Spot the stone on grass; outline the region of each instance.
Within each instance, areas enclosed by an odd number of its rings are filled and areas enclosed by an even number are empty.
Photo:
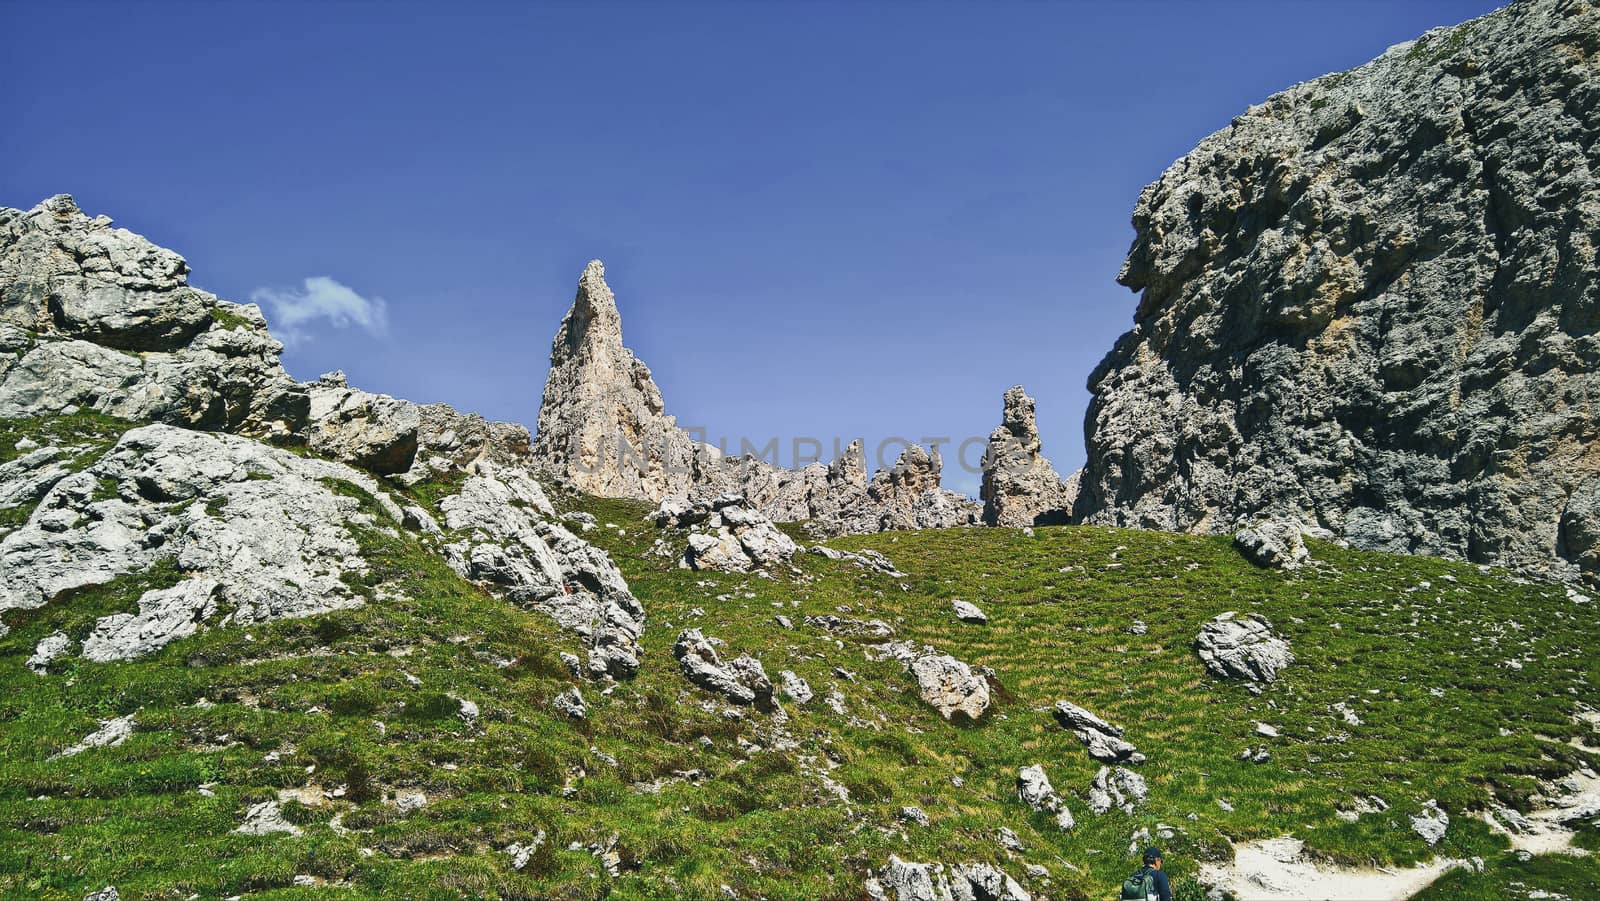
[[[1205,623],[1196,639],[1195,646],[1206,667],[1219,677],[1269,683],[1275,681],[1283,670],[1294,662],[1295,658],[1286,640],[1275,634],[1269,621],[1259,614],[1240,615],[1228,611]]]

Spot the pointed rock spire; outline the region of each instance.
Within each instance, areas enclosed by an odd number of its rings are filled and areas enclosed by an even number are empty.
[[[1004,393],[1002,425],[992,433],[984,460],[983,479],[980,494],[984,502],[984,521],[992,525],[1019,527],[1067,522],[1077,495],[1077,473],[1063,483],[1049,461],[1042,456],[1035,415],[1035,402],[1019,384]]]
[[[648,367],[623,345],[621,319],[601,261],[589,261],[579,280],[576,296],[552,343],[550,365],[537,425],[534,453],[554,474],[575,489],[597,495],[657,501],[672,494],[688,494],[700,459],[707,453],[665,414],[662,398]]]

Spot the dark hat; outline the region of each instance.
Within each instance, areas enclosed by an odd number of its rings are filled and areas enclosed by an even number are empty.
[[[1143,854],[1143,862],[1147,864],[1152,863],[1157,860],[1162,859],[1163,855],[1161,849],[1156,847],[1148,847]]]

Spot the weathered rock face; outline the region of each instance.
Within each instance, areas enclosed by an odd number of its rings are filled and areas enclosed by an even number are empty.
[[[613,293],[605,281],[603,263],[591,260],[580,278],[576,297],[555,338],[537,426],[534,454],[575,489],[596,495],[658,501],[671,494],[689,494],[699,466],[712,461],[709,449],[695,443],[664,411],[663,400],[647,366],[623,345],[620,318]]]
[[[139,600],[139,613],[102,617],[84,643],[84,655],[96,660],[125,659],[148,653],[193,632],[225,601],[231,623],[249,623],[314,614],[361,604],[340,576],[367,571],[352,530],[377,525],[355,500],[335,492],[328,483],[346,483],[386,501],[373,479],[341,464],[303,458],[242,437],[152,425],[131,430],[97,462],[52,484],[22,527],[0,539],[0,609],[39,607],[71,590],[108,581],[168,560],[189,577],[171,589],[147,591]],[[398,523],[401,511],[388,501],[384,511]]]
[[[113,228],[108,217],[86,217],[65,194],[25,211],[0,208],[0,417],[51,415],[73,408],[90,409],[127,419],[268,436],[296,433],[306,420],[308,401],[305,391],[282,370],[278,358],[283,346],[270,336],[258,307],[227,302],[187,285],[187,264],[177,255],[125,230]]]
[[[421,415],[420,406],[414,403],[350,388],[342,372],[333,372],[309,385],[309,420],[306,438],[308,447],[316,452],[378,473],[391,474],[404,472],[412,466],[417,452]]]
[[[622,344],[621,318],[600,261],[591,261],[580,278],[577,295],[554,340],[533,449],[534,458],[558,480],[585,493],[660,502],[671,497],[705,500],[733,492],[774,522],[810,520],[825,534],[955,526],[977,522],[979,508],[965,497],[939,488],[941,465],[937,454],[916,446],[908,447],[895,466],[868,479],[861,442],[854,442],[829,464],[816,463],[790,470],[751,455],[725,457],[720,449],[696,440],[665,413],[662,395],[647,366]]]
[[[1021,886],[1003,872],[988,864],[959,864],[948,867],[941,863],[916,863],[904,861],[892,854],[889,861],[876,876],[869,878],[866,888],[868,895],[876,901],[1030,901],[1031,897]]]
[[[655,519],[659,525],[687,525],[696,529],[703,527],[710,531],[696,531],[688,536],[688,544],[683,554],[682,565],[688,568],[729,572],[745,572],[787,562],[799,551],[799,546],[760,512],[752,508],[740,494],[726,494],[707,502],[692,502],[682,498],[667,498],[656,512]]]
[[[1015,527],[1064,523],[1069,520],[1077,493],[1077,474],[1065,482],[1060,479],[1051,463],[1042,456],[1040,439],[1036,424],[1034,399],[1026,394],[1021,385],[1005,391],[1002,423],[991,435],[985,457],[980,495],[984,503],[983,522],[992,525]]]
[[[1134,214],[1136,237],[1119,280],[1141,294],[1133,327],[1093,373],[1086,429],[1088,460],[1075,516],[1093,523],[1221,533],[1265,515],[1324,527],[1358,546],[1594,573],[1600,432],[1590,399],[1600,387],[1600,276],[1594,237],[1600,230],[1600,71],[1591,63],[1600,44],[1600,8],[1586,2],[1531,0],[1393,48],[1366,66],[1296,86],[1250,109],[1177,162],[1143,192]]]

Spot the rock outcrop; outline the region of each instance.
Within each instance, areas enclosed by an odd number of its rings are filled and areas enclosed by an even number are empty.
[[[1103,815],[1115,808],[1131,814],[1136,806],[1144,801],[1149,793],[1144,777],[1123,767],[1102,767],[1095,776],[1088,793],[1090,809],[1097,815]]]
[[[125,419],[273,437],[288,437],[303,428],[309,406],[306,390],[285,373],[278,360],[283,346],[271,336],[257,306],[227,302],[187,285],[188,266],[182,257],[124,229],[112,228],[110,218],[85,216],[68,195],[58,195],[27,211],[0,208],[0,417],[52,415],[76,409],[92,410]]]
[[[692,529],[680,563],[687,568],[728,572],[746,572],[788,562],[800,550],[799,546],[762,514],[751,507],[740,494],[724,494],[708,502],[693,502],[683,498],[667,498],[653,515],[659,526],[687,526]]]
[[[876,901],[1031,901],[1031,896],[1017,883],[1003,872],[988,864],[960,864],[949,866],[939,863],[911,863],[891,854],[888,864],[875,876],[869,879],[866,888],[868,896]]]
[[[1204,624],[1195,642],[1197,652],[1209,670],[1219,677],[1269,683],[1275,681],[1282,671],[1294,662],[1295,657],[1287,641],[1273,632],[1270,622],[1258,613],[1241,617],[1232,612],[1221,614]]]
[[[723,662],[716,650],[714,643],[697,629],[686,629],[681,632],[674,644],[673,653],[686,677],[697,686],[720,695],[735,704],[756,706],[765,709],[771,707],[774,688],[760,661],[753,657],[745,655]]]
[[[1600,230],[1600,70],[1594,66],[1600,11],[1593,3],[1528,0],[1392,48],[1368,65],[1297,85],[1249,109],[1170,167],[1139,199],[1133,218],[1136,237],[1118,280],[1140,294],[1134,325],[1089,378],[1093,399],[1086,420],[1087,465],[1075,516],[1092,523],[1225,534],[1264,515],[1312,524],[1363,548],[1453,556],[1564,573],[1597,572],[1600,427],[1590,400],[1600,389],[1600,274],[1594,237]]]
[[[0,539],[0,610],[37,608],[75,589],[98,584],[171,560],[189,579],[170,590],[149,590],[139,600],[139,612],[101,618],[84,647],[96,660],[123,659],[151,651],[194,631],[222,599],[230,610],[228,621],[241,624],[321,613],[362,603],[340,576],[366,572],[354,530],[376,526],[375,515],[387,515],[397,524],[402,514],[370,477],[341,464],[305,458],[238,436],[153,425],[129,430],[102,458],[52,485],[22,527]],[[363,511],[358,500],[334,490],[341,483],[379,499],[379,512]]]
[[[327,612],[364,603],[350,583],[368,570],[358,540],[363,529],[410,530],[461,575],[518,604],[542,611],[587,640],[592,675],[626,676],[636,671],[644,612],[609,557],[560,526],[534,475],[530,439],[525,427],[354,389],[336,372],[305,386],[287,376],[260,309],[221,300],[187,285],[188,265],[176,254],[82,212],[63,194],[25,212],[0,208],[0,418],[59,415],[87,409],[146,425],[126,432],[112,449],[86,457],[85,447],[29,447],[0,467],[0,509],[28,511],[21,524],[0,534],[0,609],[33,608],[159,564],[171,565],[178,582],[143,592],[136,611],[103,617],[81,639],[81,655],[99,662],[147,655],[210,624],[243,624]],[[459,484],[440,504],[444,525],[420,505],[399,505],[372,473],[412,486],[432,479]],[[76,644],[65,636],[35,654],[41,673]],[[275,448],[258,439],[303,444],[310,457]]]
[[[1069,521],[1078,490],[1078,473],[1064,482],[1041,452],[1041,443],[1035,419],[1035,401],[1018,385],[1004,393],[1002,423],[990,436],[984,462],[980,495],[984,503],[983,520],[987,524],[1008,527],[1060,524]]]
[[[648,367],[624,346],[616,300],[604,278],[604,265],[591,260],[580,278],[576,297],[555,338],[532,452],[543,468],[563,484],[586,493],[659,502],[673,497],[703,502],[724,494],[737,494],[772,521],[811,521],[822,534],[874,532],[892,529],[939,528],[977,523],[981,509],[968,498],[939,488],[942,464],[936,451],[909,445],[894,466],[868,478],[861,442],[853,442],[830,464],[815,463],[791,470],[751,454],[732,456],[695,438],[666,413],[662,397]]]
[[[983,674],[974,672],[968,664],[951,656],[942,654],[925,654],[910,661],[907,667],[917,682],[921,699],[937,710],[947,721],[961,716],[972,721],[978,720],[987,710],[990,704],[990,692],[987,680]]]
[[[1105,762],[1125,762],[1133,764],[1143,763],[1146,758],[1132,743],[1123,738],[1124,730],[1104,720],[1090,711],[1066,701],[1058,701],[1052,711],[1054,717],[1063,728],[1073,733],[1084,745],[1092,758]]]
[[[1287,570],[1297,569],[1309,559],[1309,552],[1304,542],[1300,527],[1295,523],[1277,520],[1258,523],[1240,530],[1234,535],[1234,544],[1247,559],[1259,566]]]

